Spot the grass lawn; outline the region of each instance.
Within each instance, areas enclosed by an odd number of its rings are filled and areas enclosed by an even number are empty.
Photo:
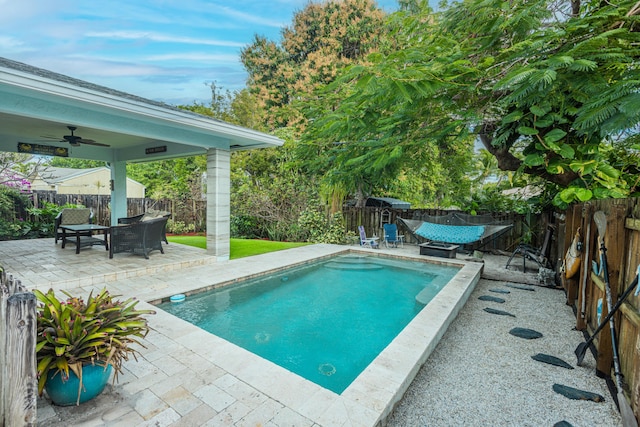
[[[234,259],[261,254],[286,249],[307,245],[310,243],[300,242],[281,242],[262,240],[236,239],[231,238],[230,241],[230,259]],[[168,241],[188,245],[204,249],[206,249],[206,236],[167,236]]]

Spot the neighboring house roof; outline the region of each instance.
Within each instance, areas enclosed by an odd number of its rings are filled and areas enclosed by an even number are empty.
[[[38,174],[41,179],[47,183],[53,185],[72,178],[78,178],[84,176],[90,175],[98,171],[106,170],[110,170],[105,167],[101,167],[81,169],[54,167],[49,166],[40,170]]]
[[[508,189],[501,192],[504,196],[514,197],[512,198],[529,199],[538,196],[542,193],[542,189],[538,186],[526,185],[528,186]]]
[[[75,190],[81,192],[78,194],[107,194],[111,191],[109,190],[110,170],[106,167],[101,167],[81,169],[54,167],[48,166],[38,170],[35,174],[31,176],[33,190],[50,190],[54,188],[60,193],[69,194]],[[132,179],[127,177],[127,191],[130,197],[139,197],[132,194],[144,194],[145,186],[138,182]]]
[[[385,197],[369,197],[366,202],[365,206],[376,207],[389,207],[399,209],[410,209],[411,204],[408,202],[393,198]]]

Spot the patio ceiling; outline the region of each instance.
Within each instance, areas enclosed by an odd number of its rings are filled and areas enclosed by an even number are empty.
[[[68,148],[69,157],[99,160],[107,162],[118,161],[134,162],[149,161],[203,154],[209,149],[238,150],[279,146],[284,142],[273,136],[179,109],[172,106],[103,87],[0,57],[0,151],[16,152],[19,142],[23,143]],[[73,146],[62,137],[71,133],[67,126],[78,127],[74,134],[109,147],[82,144]]]

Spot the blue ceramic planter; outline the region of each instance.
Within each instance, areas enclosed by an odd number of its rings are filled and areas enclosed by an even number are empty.
[[[60,406],[69,406],[78,404],[78,397],[79,379],[70,369],[68,381],[62,381],[62,374],[51,371],[49,374],[44,388],[54,404]],[[110,377],[112,366],[108,365],[105,371],[104,366],[94,365],[85,365],[82,372],[83,380],[83,386],[81,390],[79,403],[83,403],[92,399],[99,395],[104,389]]]

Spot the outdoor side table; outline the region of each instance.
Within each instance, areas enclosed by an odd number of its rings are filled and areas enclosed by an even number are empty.
[[[82,247],[97,245],[104,245],[106,250],[108,251],[108,237],[109,227],[92,224],[81,224],[79,225],[64,225],[60,227],[62,231],[62,248],[65,248],[65,243],[71,243],[76,245],[76,253],[77,255]],[[104,235],[104,240],[93,236],[93,232],[102,232]]]

